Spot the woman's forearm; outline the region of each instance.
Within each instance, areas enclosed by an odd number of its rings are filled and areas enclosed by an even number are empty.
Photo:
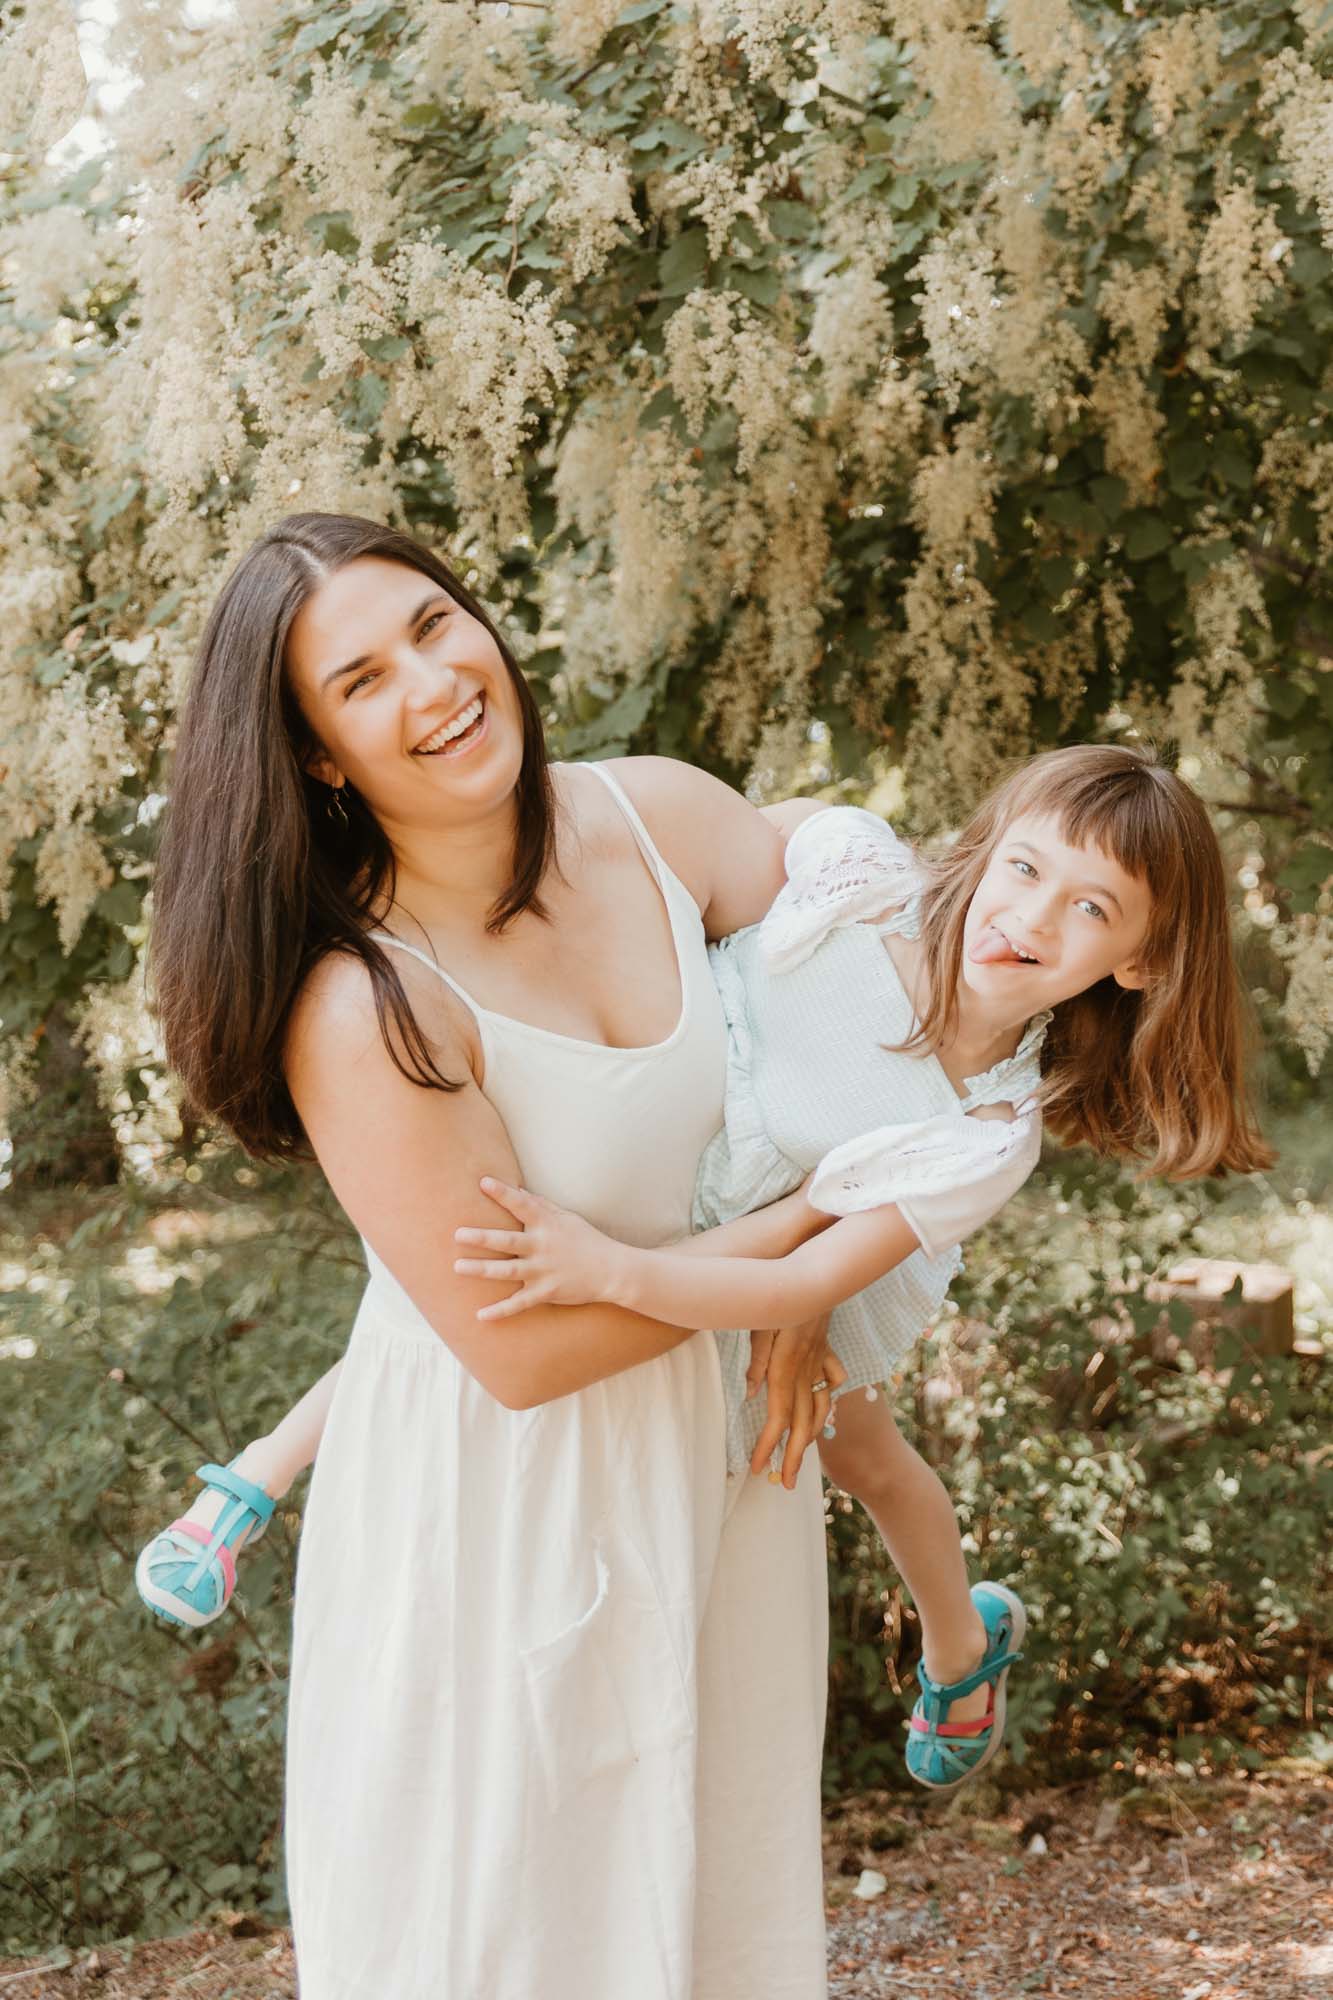
[[[494,1345],[484,1380],[505,1406],[519,1410],[537,1407],[663,1355],[694,1336],[697,1323],[668,1323],[613,1303],[575,1306],[543,1305],[512,1319],[494,1322],[483,1337]]]

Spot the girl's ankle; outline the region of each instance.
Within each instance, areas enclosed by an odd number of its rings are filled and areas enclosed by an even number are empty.
[[[261,1488],[273,1499],[281,1498],[290,1484],[290,1479],[283,1476],[284,1470],[271,1448],[267,1436],[248,1443],[234,1462],[234,1471]]]
[[[927,1637],[923,1644],[923,1662],[930,1677],[939,1686],[951,1685],[967,1677],[979,1667],[987,1649],[988,1640],[985,1626],[976,1614],[960,1634],[954,1636],[950,1645],[935,1647]]]

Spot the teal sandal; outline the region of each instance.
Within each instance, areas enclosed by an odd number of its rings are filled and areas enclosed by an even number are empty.
[[[1006,1711],[1006,1684],[1009,1668],[1022,1657],[1020,1649],[1028,1621],[1022,1601],[1011,1591],[997,1584],[979,1583],[969,1593],[987,1632],[987,1648],[977,1669],[956,1683],[936,1684],[921,1664],[916,1671],[921,1692],[911,1717],[906,1757],[909,1774],[919,1783],[938,1792],[952,1792],[978,1772],[994,1757],[1003,1739]],[[952,1723],[946,1719],[952,1702],[989,1682],[992,1691],[985,1717]]]
[[[277,1504],[270,1495],[230,1467],[206,1464],[196,1474],[208,1488],[228,1496],[211,1529],[180,1517],[143,1547],[136,1565],[135,1580],[140,1597],[158,1616],[173,1625],[195,1628],[205,1627],[221,1615],[230,1601],[236,1586],[234,1546],[244,1534],[247,1547],[261,1538]]]

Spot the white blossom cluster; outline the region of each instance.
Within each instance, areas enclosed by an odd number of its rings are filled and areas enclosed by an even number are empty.
[[[918,719],[905,746],[916,816],[946,820],[1033,740],[1034,701],[1071,717],[1092,670],[1109,656],[1125,678],[1124,715],[1218,766],[1253,742],[1271,640],[1256,572],[1240,554],[1193,582],[1181,670],[1169,698],[1135,686],[1132,569],[1071,588],[1045,637],[1026,639],[986,587],[1015,405],[1041,436],[1027,472],[1052,475],[1070,438],[1090,430],[1129,507],[1150,512],[1165,486],[1163,369],[1217,378],[1292,287],[1292,257],[1264,174],[1219,166],[1211,199],[1199,201],[1196,163],[1224,77],[1220,9],[1127,7],[1118,62],[1070,0],[701,0],[651,17],[671,67],[651,114],[668,135],[643,170],[645,132],[614,127],[598,79],[621,0],[504,7],[467,0],[402,0],[395,48],[366,60],[352,24],[298,59],[292,32],[320,26],[320,9],[286,0],[236,0],[201,32],[180,0],[119,0],[115,49],[136,87],[112,118],[98,199],[67,200],[47,149],[80,111],[84,78],[64,11],[32,7],[0,38],[0,147],[28,135],[0,221],[0,634],[0,898],[18,844],[40,839],[35,878],[69,951],[111,874],[100,825],[161,754],[217,582],[255,535],[293,507],[356,511],[400,523],[421,491],[447,496],[454,561],[483,580],[534,537],[532,492],[549,492],[561,545],[539,554],[542,635],[512,634],[516,649],[558,644],[573,714],[656,685],[712,634],[699,718],[762,789],[811,771],[812,689],[830,680],[872,736],[907,689]],[[1333,245],[1333,89],[1315,52],[1325,10],[1307,0],[1288,48],[1261,58],[1268,148]],[[1313,517],[1323,561],[1333,560],[1333,444],[1299,417],[1276,424],[1254,486],[1274,524]],[[888,599],[846,604],[834,534],[891,512],[914,553]],[[1288,1012],[1315,1047],[1314,977],[1329,940],[1324,918],[1292,940]],[[454,144],[475,128],[489,149],[485,222],[458,224]],[[1085,234],[1112,201],[1152,255],[1088,254]],[[110,1067],[135,1041],[110,996],[87,1030]],[[825,657],[832,612],[858,623],[855,655]],[[928,230],[914,220],[913,189],[946,190]],[[637,297],[604,312],[632,262]],[[892,75],[902,102],[869,115]],[[1169,327],[1184,327],[1185,355],[1165,354]],[[1196,544],[1216,531],[1201,507]]]

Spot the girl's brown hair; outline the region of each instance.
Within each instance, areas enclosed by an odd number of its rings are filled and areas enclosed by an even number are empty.
[[[516,794],[517,824],[511,883],[487,916],[487,929],[497,933],[525,909],[544,915],[538,891],[556,850],[554,801],[539,710],[513,655],[481,605],[434,552],[408,535],[358,517],[312,513],[284,517],[252,546],[227,579],[209,617],[179,727],[171,791],[155,877],[150,955],[152,982],[167,1055],[194,1109],[220,1119],[257,1159],[308,1156],[310,1149],[283,1075],[282,1052],[293,1003],[307,973],[329,951],[359,957],[370,976],[381,1034],[398,1070],[421,1087],[452,1091],[460,1086],[439,1071],[390,956],[367,934],[372,912],[395,887],[394,852],[373,813],[348,784],[341,789],[347,824],[329,815],[330,791],[304,768],[316,745],[284,669],[286,641],[296,614],[329,575],[361,557],[374,556],[410,567],[434,581],[489,631],[519,697],[524,744]]]
[[[1007,826],[1025,812],[1050,815],[1070,845],[1095,845],[1148,887],[1151,898],[1149,929],[1137,963],[1148,981],[1143,991],[1125,991],[1110,977],[1056,1007],[1042,1051],[1044,1121],[1066,1143],[1083,1143],[1104,1154],[1146,1159],[1145,1173],[1183,1180],[1226,1171],[1249,1172],[1270,1164],[1275,1156],[1256,1128],[1244,1088],[1245,1007],[1232,955],[1225,873],[1219,844],[1201,799],[1149,750],[1123,746],[1077,745],[1036,755],[997,787],[971,816],[951,848],[923,861],[927,882],[922,901],[922,941],[931,999],[908,1047],[945,1041],[955,1027],[966,912]]]

